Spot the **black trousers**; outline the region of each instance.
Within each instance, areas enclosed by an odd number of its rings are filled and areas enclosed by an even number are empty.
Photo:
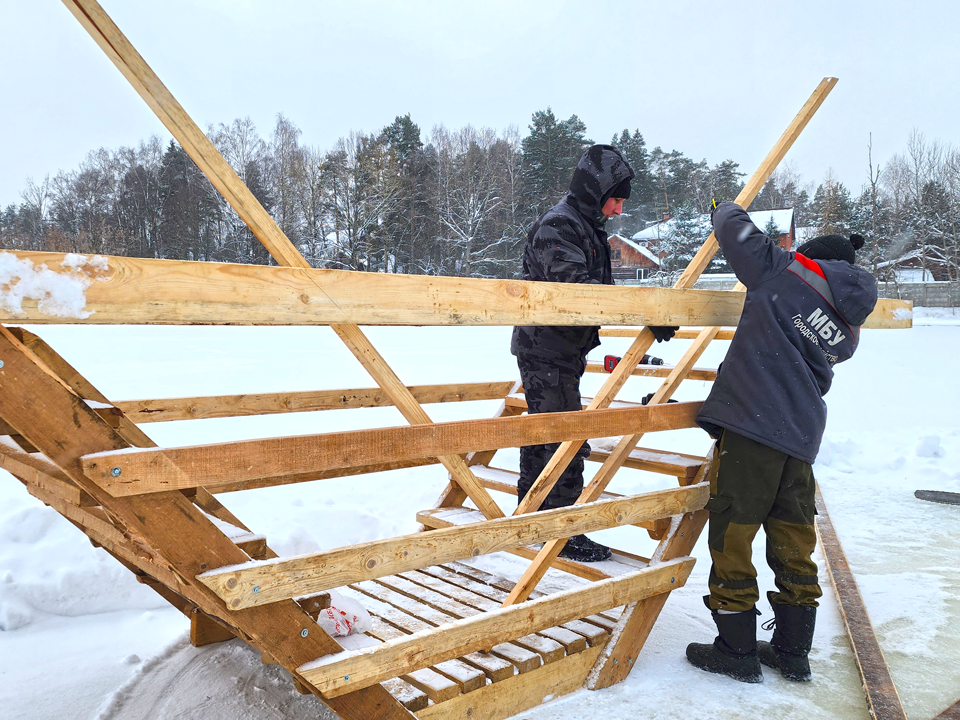
[[[517,359],[529,414],[539,413],[577,411],[582,409],[579,385],[583,372],[554,365],[533,357],[520,355]],[[584,442],[577,455],[564,472],[541,506],[541,510],[573,505],[583,490],[583,477],[584,461],[591,453],[589,442]],[[559,446],[560,442],[520,447],[520,477],[518,483],[518,499],[523,499]]]
[[[752,563],[752,542],[762,525],[766,536],[766,561],[774,572],[778,592],[771,598],[778,604],[815,606],[822,593],[818,582],[817,567],[811,556],[816,548],[815,515],[815,481],[811,465],[729,430],[724,430],[717,449],[718,462],[710,469],[709,544],[712,561],[709,583],[711,609],[740,612],[752,609],[759,598],[756,569]]]

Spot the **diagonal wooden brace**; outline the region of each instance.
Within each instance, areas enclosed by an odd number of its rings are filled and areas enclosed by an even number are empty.
[[[159,118],[205,175],[236,211],[278,264],[306,268],[311,267],[269,214],[119,29],[95,0],[63,0],[65,4]],[[357,325],[333,325],[333,329],[411,424],[431,424],[430,418],[362,332]],[[488,519],[503,517],[503,513],[460,457],[445,457],[440,459],[456,481]]]

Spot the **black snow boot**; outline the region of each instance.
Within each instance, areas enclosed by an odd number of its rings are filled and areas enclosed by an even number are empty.
[[[771,642],[762,641],[757,644],[760,661],[769,667],[779,670],[784,677],[790,680],[807,683],[812,678],[808,658],[812,645],[816,616],[816,607],[788,605],[773,602],[774,593],[768,592],[768,599],[773,609],[775,628]]]
[[[577,535],[569,538],[563,549],[559,552],[559,557],[565,558],[578,562],[598,562],[610,559],[611,555],[611,551],[608,547],[590,540],[586,535]]]
[[[687,646],[686,655],[689,662],[698,668],[710,672],[727,675],[739,681],[749,683],[759,683],[763,681],[763,677],[757,651],[756,632],[756,608],[748,611],[723,614],[710,610],[718,630],[718,636],[712,644],[704,644],[692,643]],[[704,600],[709,610],[709,596],[705,596]]]

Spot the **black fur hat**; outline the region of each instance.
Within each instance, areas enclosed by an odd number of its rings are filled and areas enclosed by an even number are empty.
[[[849,239],[837,234],[832,234],[815,238],[797,248],[797,252],[811,259],[832,260],[842,260],[855,265],[855,252],[863,246],[864,238],[857,234],[851,235]]]

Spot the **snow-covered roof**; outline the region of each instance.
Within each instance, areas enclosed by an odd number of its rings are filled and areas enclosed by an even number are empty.
[[[792,208],[778,210],[766,211],[757,211],[749,213],[750,218],[762,232],[772,217],[782,235],[788,233],[793,220],[794,210]],[[668,237],[675,224],[675,220],[671,219],[654,224],[632,235],[632,241],[655,241]],[[700,215],[700,222],[709,228],[709,215]]]
[[[615,234],[611,239],[615,237],[620,240],[625,244],[639,252],[648,259],[658,266],[660,266],[661,260],[646,247],[631,240]]]

